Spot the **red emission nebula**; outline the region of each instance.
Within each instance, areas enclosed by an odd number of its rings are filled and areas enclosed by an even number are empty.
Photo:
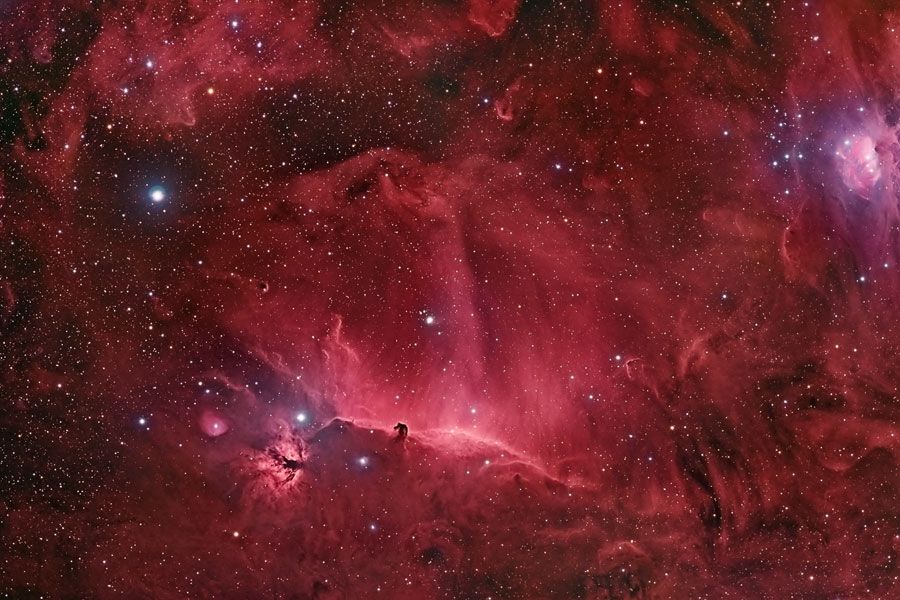
[[[9,0],[0,11],[0,599],[553,600],[888,600],[900,598],[900,1],[882,0]]]

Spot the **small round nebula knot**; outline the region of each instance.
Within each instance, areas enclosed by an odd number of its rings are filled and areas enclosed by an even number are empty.
[[[210,437],[217,437],[228,432],[230,428],[229,424],[225,419],[215,412],[210,410],[204,410],[199,419],[199,423],[200,427],[205,434]]]

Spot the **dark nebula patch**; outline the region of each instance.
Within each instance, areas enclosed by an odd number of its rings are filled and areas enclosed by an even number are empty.
[[[900,414],[900,212],[894,183],[900,161],[900,6],[854,0],[796,2],[433,0],[67,2],[24,0],[0,8],[0,598],[553,599],[884,599],[900,597]]]

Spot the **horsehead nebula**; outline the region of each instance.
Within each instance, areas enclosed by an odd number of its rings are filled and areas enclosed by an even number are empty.
[[[895,3],[854,0],[787,2],[471,0],[241,0],[82,2],[24,0],[0,5],[0,396],[0,595],[5,598],[548,599],[882,599],[898,597],[900,212],[896,184],[900,159],[900,8]]]

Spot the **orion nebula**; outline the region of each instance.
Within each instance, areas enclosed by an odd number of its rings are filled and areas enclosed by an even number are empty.
[[[686,0],[11,0],[0,6],[0,597],[16,599],[318,599],[851,600],[900,598],[900,188],[900,3],[883,0],[736,1]]]

